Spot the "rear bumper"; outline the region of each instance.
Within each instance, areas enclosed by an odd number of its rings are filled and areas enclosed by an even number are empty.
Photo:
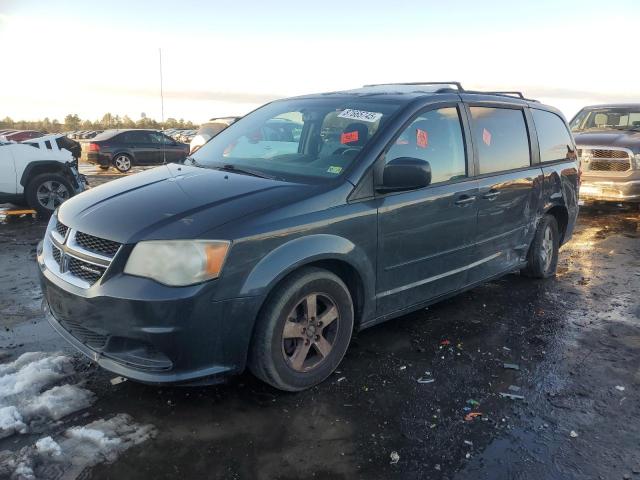
[[[618,181],[606,180],[591,180],[584,178],[580,187],[579,196],[582,201],[601,201],[624,202],[640,202],[640,180]]]
[[[103,166],[109,166],[111,162],[110,156],[106,154],[97,153],[93,152],[89,152],[86,156],[86,161],[89,163],[98,165]]]
[[[185,289],[173,289],[159,285],[150,291],[147,279],[124,276],[113,278],[96,289],[83,290],[62,280],[39,261],[40,279],[44,295],[43,312],[53,328],[75,348],[104,368],[116,374],[145,383],[161,384],[172,383],[215,383],[226,377],[244,370],[255,317],[260,305],[260,297],[249,297],[217,301],[212,300],[215,285],[202,285]]]

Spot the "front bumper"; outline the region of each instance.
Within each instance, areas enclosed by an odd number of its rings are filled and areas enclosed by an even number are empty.
[[[215,285],[211,282],[192,287],[178,288],[166,287],[149,280],[125,275],[116,275],[103,284],[86,289],[69,284],[47,268],[39,253],[38,260],[41,284],[44,293],[43,312],[54,329],[74,347],[109,371],[141,382],[158,384],[173,383],[214,383],[229,375],[239,373],[245,368],[247,354],[255,317],[260,305],[260,297],[248,297],[218,301],[214,300]]]
[[[615,181],[609,180],[605,181],[595,180],[591,181],[583,177],[579,192],[579,198],[583,201],[601,201],[624,202],[640,202],[640,180],[620,181]]]

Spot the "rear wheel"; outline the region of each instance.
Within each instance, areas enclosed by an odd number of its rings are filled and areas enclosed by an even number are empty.
[[[123,173],[127,173],[131,169],[132,165],[132,160],[130,156],[126,154],[118,154],[113,158],[113,163],[115,167],[119,172]]]
[[[25,194],[28,205],[40,215],[45,216],[50,216],[62,203],[73,195],[74,191],[69,181],[63,175],[55,173],[44,173],[37,176],[30,180],[25,190]]]
[[[354,318],[352,300],[348,289],[339,277],[328,271],[316,268],[304,268],[287,278],[270,297],[258,318],[249,359],[249,367],[257,377],[279,389],[289,391],[300,391],[318,384],[324,380],[337,368],[347,349],[351,338]]]
[[[529,250],[527,260],[527,266],[521,271],[525,275],[534,278],[548,278],[554,276],[557,268],[559,247],[559,231],[557,222],[554,216],[547,214],[540,220],[532,243]]]

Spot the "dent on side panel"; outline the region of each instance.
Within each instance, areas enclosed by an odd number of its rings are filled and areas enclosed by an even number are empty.
[[[544,177],[544,191],[543,193],[545,201],[543,213],[556,206],[560,206],[566,208],[568,216],[568,221],[563,239],[563,243],[570,239],[574,228],[579,209],[578,202],[578,192],[579,188],[578,177],[578,167],[576,163],[572,161],[542,166]]]

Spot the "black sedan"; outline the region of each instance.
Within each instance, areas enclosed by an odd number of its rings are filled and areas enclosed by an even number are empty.
[[[87,146],[85,159],[90,163],[96,164],[101,168],[105,170],[112,166],[122,173],[126,173],[135,165],[156,165],[165,163],[182,162],[189,152],[189,145],[177,142],[159,131],[153,130],[129,129],[131,130],[108,130],[96,136]]]

